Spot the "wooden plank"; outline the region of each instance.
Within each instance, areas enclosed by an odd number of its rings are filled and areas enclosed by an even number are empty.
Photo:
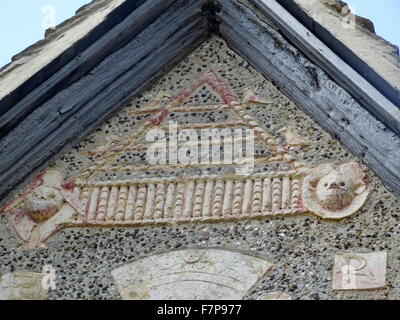
[[[386,80],[372,68],[362,59],[348,47],[337,38],[327,29],[315,20],[294,1],[280,0],[275,0],[294,17],[309,30],[330,49],[341,58],[344,62],[348,64],[357,72],[361,75],[395,105],[400,108],[400,91],[395,88]]]
[[[122,21],[133,11],[143,4],[147,0],[134,0],[123,2],[120,6],[113,10],[101,23],[96,26],[85,36],[68,48],[63,52],[60,52],[59,56],[45,66],[38,72],[29,78],[17,88],[0,100],[0,115],[4,114],[19,102],[24,97],[36,88],[64,66],[75,58],[96,41],[99,39],[111,29]],[[24,54],[25,51],[34,50],[30,47],[19,54]],[[79,19],[79,17],[74,17],[71,19]]]
[[[157,48],[164,39],[168,39],[184,25],[190,22],[196,15],[200,15],[200,9],[198,4],[182,5],[183,0],[178,0],[160,17],[127,45],[104,60],[86,76],[80,79],[66,89],[61,91],[53,98],[32,113],[12,131],[0,141],[0,150],[5,151],[0,154],[0,174],[6,170],[44,138],[57,128],[69,117],[73,115],[83,106],[102,91],[107,89],[117,79]]]
[[[46,101],[50,99],[62,89],[67,86],[73,83],[84,75],[108,56],[122,47],[141,32],[144,29],[157,17],[169,7],[175,0],[149,0],[132,13],[125,19],[79,55],[79,56],[68,63],[46,81],[44,82],[27,95],[18,103],[0,117],[0,137],[5,135],[17,124]],[[6,108],[2,106],[1,110]]]
[[[384,96],[364,78],[347,64],[305,27],[299,22],[279,4],[274,0],[250,0],[266,17],[276,24],[285,36],[312,61],[313,61],[327,73],[341,86],[345,88],[354,97],[358,100],[362,100],[362,106],[396,133],[400,135],[400,109]]]
[[[30,172],[42,164],[69,142],[76,141],[92,131],[95,127],[103,122],[131,96],[138,94],[148,85],[160,77],[184,56],[198,46],[200,42],[204,40],[208,33],[208,23],[207,18],[201,15],[199,6],[194,6],[192,1],[191,5],[174,8],[155,21],[149,28],[114,56],[106,59],[105,65],[98,65],[104,71],[89,75],[55,97],[59,103],[54,105],[54,99],[33,113],[19,126],[0,142],[2,152],[0,157],[7,161],[0,160],[2,172],[0,176],[0,196],[2,196]],[[59,104],[64,101],[76,104],[71,108],[67,105]],[[8,146],[9,153],[5,152],[8,143],[12,143],[13,147]],[[93,97],[93,86],[99,89]],[[124,72],[119,68],[125,64]],[[85,90],[88,95],[81,95]],[[14,144],[18,140],[21,145]],[[123,50],[125,55],[120,58]],[[111,77],[115,69],[116,74]]]
[[[332,134],[354,154],[361,158],[381,179],[384,184],[396,194],[400,196],[400,138],[392,131],[368,112],[341,87],[331,80],[329,76],[317,66],[311,62],[297,49],[291,44],[274,28],[261,19],[246,6],[237,1],[225,0],[219,0],[221,11],[216,14],[221,23],[220,32],[231,48],[237,52],[257,70],[276,85],[282,92],[295,102],[319,124]]]

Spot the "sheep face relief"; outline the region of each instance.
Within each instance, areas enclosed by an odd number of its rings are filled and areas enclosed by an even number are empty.
[[[31,192],[26,195],[24,208],[27,214],[34,222],[39,223],[43,222],[49,219],[57,213],[61,208],[64,202],[64,198],[60,190],[61,184],[63,177],[59,172],[55,171],[49,171],[43,175],[43,184],[37,187]]]
[[[255,174],[248,176],[193,176],[183,182],[177,178],[153,178],[137,180],[90,182],[72,180],[63,185],[60,174],[52,170],[41,175],[42,181],[8,206],[3,210],[11,214],[11,221],[17,233],[24,242],[22,249],[45,248],[45,240],[62,228],[73,227],[101,226],[106,227],[137,226],[157,224],[196,223],[230,221],[246,219],[279,217],[310,213],[325,219],[341,219],[356,213],[366,201],[369,190],[362,171],[356,161],[342,165],[325,164],[314,168],[302,168],[285,172],[268,172]]]
[[[343,218],[360,209],[366,200],[368,193],[368,187],[363,173],[359,166],[355,161],[350,163],[337,166],[330,164],[325,164],[318,167],[311,171],[309,175],[305,178],[303,190],[305,204],[310,210],[323,217],[330,218]]]

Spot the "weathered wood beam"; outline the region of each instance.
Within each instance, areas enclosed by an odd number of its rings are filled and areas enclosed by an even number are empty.
[[[8,109],[0,103],[0,114],[4,113],[0,118],[0,137],[5,135],[17,124],[33,111],[60,91],[64,89],[86,74],[89,71],[108,56],[119,49],[140,33],[144,29],[157,17],[169,7],[175,0],[148,0],[141,6],[135,10],[124,20],[108,32],[74,59],[68,63],[48,79],[39,85],[15,105]]]
[[[181,60],[183,56],[195,49],[208,35],[208,19],[202,15],[202,5],[205,1],[192,1],[178,0],[142,32],[124,47],[107,58],[83,78],[59,93],[28,116],[6,136],[0,142],[0,197],[4,197],[6,192],[19,182],[30,172],[42,164],[69,142],[80,139],[106,120],[112,113],[119,109],[128,98],[139,93],[154,81],[163,75],[174,64]]]
[[[63,52],[60,52],[58,56],[39,71],[2,99],[0,101],[0,115],[4,114],[19,102],[24,97],[53,75],[58,70],[64,67],[66,64],[74,59],[86,49],[99,39],[111,29],[125,19],[131,12],[135,10],[147,0],[132,0],[123,2],[121,5],[108,14],[104,20],[96,26],[86,35]]]
[[[319,23],[296,3],[296,1],[280,0],[275,0],[303,25],[346,63],[350,65],[353,69],[361,75],[395,105],[400,108],[400,95],[399,91],[380,75],[362,59],[341,41],[333,34]]]
[[[274,28],[247,6],[240,1],[218,0],[221,10],[217,14],[220,24],[220,32],[227,42],[229,46],[239,54],[257,70],[276,85],[279,89],[317,122],[340,141],[354,154],[362,159],[381,179],[384,184],[396,194],[400,195],[400,137],[378,120],[366,110],[345,90],[333,81],[323,70],[308,59]]]
[[[297,20],[279,4],[275,1],[268,0],[250,0],[265,16],[273,22],[288,39],[310,59],[325,71],[329,75],[341,86],[347,90],[362,106],[396,133],[400,135],[400,109],[382,94],[363,77],[346,63]]]

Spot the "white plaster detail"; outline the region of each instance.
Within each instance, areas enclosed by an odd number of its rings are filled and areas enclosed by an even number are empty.
[[[275,137],[246,112],[246,108],[258,102],[263,103],[251,90],[245,91],[244,100],[240,102],[230,87],[213,71],[208,69],[169,101],[167,105],[154,112],[124,139],[117,141],[113,138],[92,153],[98,156],[94,164],[66,182],[58,171],[51,170],[45,171],[32,181],[25,191],[0,210],[10,213],[12,225],[24,243],[22,249],[45,248],[45,241],[62,228],[85,226],[137,226],[155,224],[198,223],[297,215],[310,213],[326,219],[340,219],[356,213],[366,201],[369,189],[360,166],[355,162],[340,165],[325,164],[309,169],[290,152],[291,146],[304,146],[308,143],[290,126],[280,129],[286,138],[286,146],[279,145]],[[166,170],[177,166],[170,164],[136,166],[116,164],[115,160],[126,152],[144,146],[139,140],[150,128],[163,128],[163,122],[169,114],[171,108],[185,108],[186,112],[208,106],[181,106],[198,87],[206,84],[211,88],[236,117],[238,121],[178,125],[178,129],[223,128],[248,128],[254,130],[256,137],[270,152],[269,156],[253,159],[254,163],[283,162],[287,169],[283,171],[270,171],[254,174],[234,174],[175,177],[118,180],[106,178],[96,179],[97,175],[106,172],[116,172],[120,173],[144,170]],[[155,100],[165,98],[166,94],[160,93]],[[184,164],[183,168],[193,166]]]
[[[263,259],[235,252],[217,249],[188,249],[159,254],[140,259],[116,268],[111,273],[123,300],[242,300],[256,282],[262,278],[272,268],[273,264]]]
[[[257,300],[292,300],[291,296],[288,294],[284,292],[280,291],[273,291],[275,292],[271,292],[264,294],[257,298]]]
[[[20,272],[16,272],[14,273],[8,273],[3,275],[0,280],[0,300],[42,300],[46,299],[47,291],[43,285],[43,281],[48,274],[42,273]]]
[[[298,146],[302,147],[309,146],[311,143],[304,139],[293,126],[286,126],[282,128],[277,132],[284,135],[286,143],[289,146]]]
[[[333,281],[332,288],[335,290],[353,290],[376,289],[382,288],[386,286],[386,276],[387,256],[387,252],[374,252],[370,253],[348,253],[335,256],[333,275]]]
[[[369,189],[362,171],[357,162],[352,162],[338,166],[331,164],[327,164],[321,165],[310,171],[310,172],[304,180],[303,187],[303,197],[304,205],[311,211],[324,218],[328,218],[337,219],[346,217],[356,212],[362,207],[366,200],[369,193]]]

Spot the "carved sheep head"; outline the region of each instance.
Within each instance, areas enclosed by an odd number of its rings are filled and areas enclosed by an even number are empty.
[[[32,192],[27,195],[25,201],[25,209],[30,218],[37,223],[39,223],[47,220],[56,214],[61,208],[64,202],[64,198],[60,190],[63,179],[62,175],[59,172],[52,170],[46,172],[43,176],[43,184],[33,189]]]
[[[355,212],[365,201],[368,194],[368,188],[364,174],[357,162],[351,162],[341,165],[325,164],[312,169],[310,173],[305,179],[304,200],[307,207],[313,212],[319,214],[324,217],[335,218],[341,218]]]
[[[334,169],[329,173],[320,179],[315,190],[317,198],[323,208],[334,211],[340,210],[350,205],[354,198],[365,190],[367,186],[363,179],[363,173],[357,163],[353,162],[349,162]]]
[[[366,184],[363,180],[363,174],[357,163],[351,162],[334,169],[329,173],[320,179],[316,187],[316,196],[322,207],[334,211],[340,210],[350,205],[356,195],[358,195],[366,189]]]

